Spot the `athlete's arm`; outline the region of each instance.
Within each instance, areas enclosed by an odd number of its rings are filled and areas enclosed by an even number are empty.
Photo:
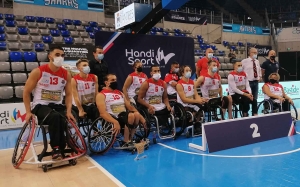
[[[126,79],[122,90],[124,95],[127,100],[131,100],[130,99],[128,95],[128,92],[127,91],[130,86],[131,85],[133,80],[132,76],[129,75]]]
[[[198,102],[194,99],[188,98],[187,98],[184,92],[183,87],[181,84],[177,84],[176,89],[179,96],[183,103],[186,103],[193,104]],[[194,92],[195,94],[195,89]],[[198,96],[198,93],[197,94]]]
[[[32,70],[28,78],[24,87],[23,96],[23,101],[25,106],[26,112],[27,114],[31,114],[31,108],[30,104],[31,100],[31,94],[32,92],[35,88],[39,79],[41,73],[39,68],[34,68],[36,69]]]
[[[143,100],[149,87],[148,82],[146,81],[144,82],[143,82],[140,88],[138,95],[138,102],[142,105],[148,108],[152,106]]]
[[[219,74],[219,81],[220,79],[219,84],[219,95],[222,99],[223,95],[223,92],[221,82],[221,78]]]
[[[138,112],[136,108],[130,104],[130,101],[126,99],[126,96],[125,98],[123,93],[123,95],[124,101],[126,109],[132,112]]]
[[[198,88],[204,81],[204,76],[201,76],[195,81],[194,86],[195,84],[195,88]]]
[[[95,75],[94,74],[95,78],[95,99],[96,101],[96,97],[98,92],[98,86],[99,88],[98,81],[98,77]]]
[[[71,80],[71,76],[69,72],[67,72],[67,82],[65,88],[65,94],[66,94],[65,98],[65,102],[67,110],[67,114],[71,114],[72,104],[72,91]]]
[[[72,93],[73,97],[76,105],[79,111],[80,112],[84,112],[83,108],[82,107],[81,103],[79,99],[78,93],[76,80],[73,78],[71,79]]]
[[[171,106],[170,106],[167,92],[167,86],[165,82],[163,84],[164,91],[163,94],[163,98],[162,98],[165,105],[167,106],[168,110],[171,110]]]

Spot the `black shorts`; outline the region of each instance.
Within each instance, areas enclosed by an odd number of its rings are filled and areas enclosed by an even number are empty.
[[[128,116],[129,112],[125,111],[127,112],[123,112],[119,113],[118,118],[117,116],[117,120],[122,128],[126,127],[125,126],[128,122]]]

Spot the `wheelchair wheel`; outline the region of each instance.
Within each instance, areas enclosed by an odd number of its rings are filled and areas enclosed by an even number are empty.
[[[20,166],[24,159],[27,153],[34,135],[35,134],[36,124],[34,119],[32,119],[30,123],[26,123],[21,130],[21,131],[18,137],[14,150],[12,158],[12,163],[15,169],[16,167],[16,169]]]
[[[187,119],[187,114],[183,106],[179,103],[174,103],[172,108],[175,121],[176,131],[176,136],[180,136],[184,131],[186,127]]]
[[[292,118],[293,121],[297,121],[298,119],[298,113],[297,109],[294,105],[290,105],[291,114]]]
[[[141,131],[144,132],[144,138],[147,138],[149,136],[151,129],[150,119],[148,113],[145,108],[141,107],[138,109],[138,110],[141,115],[145,118],[146,122],[147,130],[145,131],[146,130]]]
[[[111,147],[115,141],[116,137],[113,133],[113,124],[109,122],[106,121],[100,117],[93,122],[90,128],[88,135],[88,146],[91,152],[94,153],[102,154],[108,151]]]
[[[81,134],[76,124],[72,121],[67,121],[68,123],[68,127],[67,125],[68,130],[67,139],[68,145],[78,154],[85,154],[87,150],[86,144],[84,139]]]
[[[263,101],[259,103],[257,108],[258,110],[258,115],[260,115],[269,114],[273,112],[273,105],[270,101],[266,100]]]
[[[221,106],[215,105],[213,105],[209,107],[208,110],[208,122],[212,122],[213,119],[217,120],[216,121],[220,120],[224,120],[224,116]],[[220,116],[221,118],[221,119],[219,118]],[[219,109],[219,114],[218,112]]]
[[[240,110],[238,105],[234,104],[232,106],[232,113],[233,119],[235,119],[243,116],[242,111]]]

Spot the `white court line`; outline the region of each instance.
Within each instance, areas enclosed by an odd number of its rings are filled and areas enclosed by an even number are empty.
[[[90,166],[92,167],[88,167],[88,169],[98,168],[96,167],[98,166]]]
[[[123,184],[116,178],[104,168],[98,163],[95,160],[88,156],[86,156],[87,159],[95,165],[95,167],[96,167],[101,171],[109,178],[117,185],[120,187],[127,187]]]
[[[157,144],[172,150],[179,152],[190,154],[202,156],[212,157],[227,158],[253,158],[266,157],[277,156],[289,154],[293,153],[298,152],[300,151],[300,148],[295,149],[290,151],[278,153],[271,154],[259,155],[247,155],[243,156],[225,155],[221,155],[209,154],[199,153],[187,151],[182,150],[166,145],[161,143],[157,143]],[[295,132],[298,134],[300,134],[299,132]]]

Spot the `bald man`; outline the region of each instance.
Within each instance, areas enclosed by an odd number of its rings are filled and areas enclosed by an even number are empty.
[[[269,82],[268,81],[268,78],[270,74],[274,73],[278,73],[279,69],[280,65],[279,67],[279,62],[278,62],[275,60],[276,56],[276,52],[274,50],[270,50],[272,51],[269,51],[268,55],[268,59],[266,61],[262,63],[261,67],[262,71],[262,75],[264,79],[265,83]]]
[[[208,71],[208,63],[210,60],[214,60],[217,64],[218,70],[220,66],[220,65],[219,61],[217,59],[213,58],[214,52],[211,48],[208,48],[206,51],[206,56],[203,58],[198,60],[196,67],[196,71],[197,77],[201,77],[199,76],[206,74]]]
[[[255,99],[257,99],[258,95],[258,85],[259,83],[262,79],[261,68],[258,60],[257,59],[257,55],[258,53],[256,48],[250,48],[248,52],[249,57],[243,60],[242,61],[242,66],[243,70],[247,75],[250,87],[252,91],[252,94]]]

